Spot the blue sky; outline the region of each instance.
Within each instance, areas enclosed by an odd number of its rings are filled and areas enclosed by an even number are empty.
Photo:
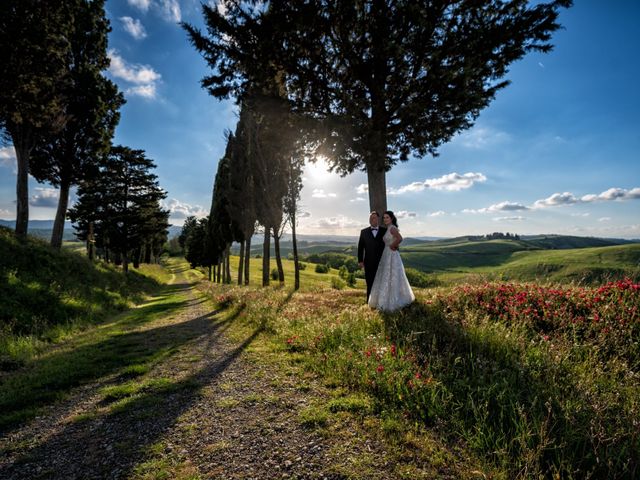
[[[481,114],[474,127],[464,132],[440,149],[440,156],[414,159],[396,166],[387,176],[388,206],[398,214],[401,232],[413,236],[452,236],[506,231],[524,234],[548,233],[640,239],[640,96],[637,85],[640,74],[640,30],[640,2],[621,0],[577,0],[574,7],[561,13],[560,21],[565,28],[554,35],[555,50],[548,54],[532,53],[512,66],[507,78],[512,81]],[[225,147],[224,132],[235,128],[237,113],[233,101],[220,102],[209,96],[198,84],[208,71],[204,61],[189,44],[178,20],[201,25],[200,0],[108,0],[106,6],[112,26],[109,45],[112,64],[107,75],[115,81],[128,98],[113,142],[144,150],[156,163],[160,184],[168,193],[166,204],[173,224],[181,225],[187,215],[205,216],[209,211],[214,174]],[[365,174],[357,173],[343,178],[325,171],[321,163],[307,167],[301,201],[303,213],[298,226],[300,233],[353,235],[366,224],[369,210]],[[0,219],[15,219],[15,156],[11,146],[0,147]],[[49,186],[30,180],[31,219],[53,219],[58,193]]]

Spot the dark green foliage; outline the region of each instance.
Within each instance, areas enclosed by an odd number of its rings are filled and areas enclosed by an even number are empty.
[[[148,159],[142,150],[133,150],[127,147],[117,146],[111,148],[109,154],[101,158],[92,177],[82,182],[78,190],[78,202],[69,212],[69,217],[76,223],[77,237],[94,244],[107,260],[121,259],[126,272],[129,260],[133,259],[135,266],[141,257],[143,249],[157,257],[167,239],[168,213],[160,207],[160,201],[166,197],[166,193],[159,187],[156,175],[150,172],[155,166],[152,160]]]
[[[275,18],[286,18],[292,27],[282,27],[280,43],[274,51],[283,53],[282,62],[288,75],[291,96],[298,109],[326,119],[325,143],[320,147],[338,171],[345,174],[360,169],[368,172],[370,208],[386,210],[385,172],[399,161],[406,161],[413,155],[437,154],[437,149],[460,131],[470,127],[481,111],[509,81],[503,80],[509,65],[531,51],[549,51],[551,34],[558,28],[558,9],[572,5],[570,0],[559,0],[532,6],[523,0],[497,0],[440,2],[414,1],[398,2],[389,0],[372,2],[279,2],[274,4],[271,12]]]
[[[312,263],[326,264],[335,269],[340,269],[343,264],[349,272],[354,272],[359,270],[357,259],[351,255],[333,252],[325,252],[323,253],[316,253],[305,256],[305,261]]]
[[[433,287],[438,285],[438,281],[431,277],[425,273],[415,269],[411,268],[405,268],[405,272],[408,280],[411,286],[419,288],[428,288]]]
[[[26,237],[29,213],[28,200],[28,175],[31,169],[30,162],[31,152],[35,146],[59,132],[67,120],[64,110],[65,93],[69,80],[66,65],[71,54],[70,45],[71,7],[67,2],[60,0],[43,1],[39,0],[3,0],[0,5],[0,133],[5,134],[15,147],[18,165],[17,180],[17,208],[16,231],[21,238]]]
[[[510,64],[532,51],[549,52],[551,35],[558,27],[558,9],[572,5],[570,0],[560,0],[532,5],[522,0],[496,0],[440,2],[414,1],[339,2],[298,0],[287,2],[271,2],[265,9],[251,9],[252,2],[234,2],[223,16],[214,6],[202,6],[208,30],[206,36],[191,25],[184,25],[196,49],[202,52],[214,73],[201,82],[213,96],[242,98],[251,90],[271,90],[270,79],[281,78],[288,99],[297,111],[313,119],[306,128],[317,152],[324,154],[338,171],[345,174],[358,170],[367,170],[371,209],[386,210],[385,172],[399,161],[405,161],[412,155],[436,154],[439,146],[448,141],[458,132],[471,126],[481,111],[509,81],[503,80]]]
[[[328,273],[330,268],[328,265],[324,264],[317,264],[315,267],[315,272],[318,273]]]
[[[211,251],[207,249],[209,245],[208,241],[210,228],[209,225],[209,216],[196,221],[194,217],[190,217],[183,228],[183,233],[185,236],[185,257],[193,269],[198,266],[203,266],[207,267],[216,263],[212,262]]]
[[[63,109],[66,120],[65,127],[54,136],[37,145],[32,153],[31,173],[38,181],[46,181],[60,188],[59,204],[52,237],[52,245],[60,249],[70,187],[77,184],[85,175],[93,173],[89,168],[100,155],[108,151],[119,117],[119,109],[124,102],[124,98],[113,82],[103,76],[102,72],[110,65],[107,53],[107,35],[110,29],[104,10],[104,1],[75,0],[67,3],[72,10],[72,18],[69,39],[71,47],[66,67],[68,81],[65,85]]]

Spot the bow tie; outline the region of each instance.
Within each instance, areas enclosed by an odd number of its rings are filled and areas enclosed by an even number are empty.
[[[371,230],[374,231],[378,231],[378,228],[373,228],[373,226]]]

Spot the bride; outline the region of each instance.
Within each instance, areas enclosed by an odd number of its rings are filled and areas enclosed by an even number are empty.
[[[383,215],[383,222],[387,230],[383,238],[385,246],[372,287],[368,303],[370,307],[386,311],[392,311],[397,310],[413,302],[415,297],[406,276],[402,260],[397,246],[402,242],[402,237],[399,232],[396,217],[392,211],[386,211]]]

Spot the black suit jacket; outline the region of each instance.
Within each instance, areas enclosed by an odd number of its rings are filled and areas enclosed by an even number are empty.
[[[365,269],[365,276],[369,277],[372,273],[375,278],[375,272],[376,270],[384,249],[383,237],[386,231],[385,227],[379,227],[378,232],[376,237],[374,237],[370,227],[361,230],[358,246],[358,262],[363,262]]]

